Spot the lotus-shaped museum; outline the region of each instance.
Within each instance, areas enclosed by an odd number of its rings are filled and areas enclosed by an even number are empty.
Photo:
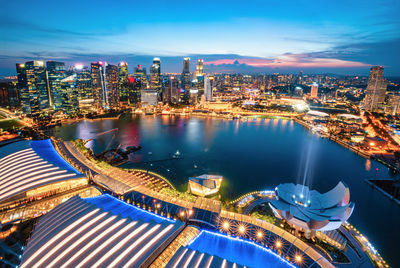
[[[276,187],[276,199],[270,201],[270,205],[276,217],[284,219],[290,224],[307,231],[327,231],[339,228],[350,216],[354,208],[354,203],[350,201],[350,195],[349,188],[343,182],[339,182],[335,188],[323,194],[315,190],[311,190],[306,186],[298,184],[288,183],[282,184]]]

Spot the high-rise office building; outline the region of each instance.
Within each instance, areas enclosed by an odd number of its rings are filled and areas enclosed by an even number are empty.
[[[0,82],[0,106],[11,108],[9,109],[18,108],[20,105],[19,92],[17,88],[17,82],[15,81],[3,81],[5,82]]]
[[[135,106],[137,106],[140,102],[141,97],[140,96],[141,91],[140,90],[140,86],[139,84],[133,76],[129,76],[128,79],[128,105]]]
[[[81,65],[76,65],[75,67],[77,90],[78,88],[78,96],[79,100],[93,100],[94,96],[93,95],[92,80],[91,73],[88,67],[85,67]]]
[[[129,94],[129,103],[130,105],[134,105],[136,106],[140,104],[141,100],[141,90],[147,88],[147,75],[146,70],[144,67],[143,69],[141,65],[138,65],[135,69],[133,77],[129,78],[130,89]]]
[[[384,111],[392,115],[396,115],[400,114],[400,95],[396,93],[389,93],[387,97],[387,104]]]
[[[313,83],[311,87],[311,98],[316,98],[314,99],[318,98],[318,85],[317,83]]]
[[[170,88],[171,84],[170,77],[169,77],[162,79],[162,86],[163,90],[162,95],[162,102],[167,104],[171,103],[171,90]]]
[[[190,73],[190,59],[189,57],[185,57],[184,60],[183,65],[183,69],[182,73]]]
[[[161,63],[160,58],[157,57],[153,59],[153,63],[150,69],[150,88],[160,91],[161,89]]]
[[[203,76],[203,59],[198,59],[196,65],[196,76]]]
[[[49,92],[49,104],[55,111],[59,111],[62,107],[63,104],[62,99],[62,95],[65,95],[62,91],[61,84],[61,79],[62,81],[65,77],[65,66],[64,62],[48,61],[46,64],[48,74]]]
[[[105,67],[106,63],[100,62],[93,62],[95,63],[91,63],[91,71],[92,85],[94,102],[95,108],[99,109],[103,109],[105,108],[105,104],[104,100],[106,99],[105,96],[106,92],[105,91]]]
[[[200,95],[204,94],[204,79],[203,64],[203,60],[198,58],[196,66],[195,79],[195,86],[199,91],[198,90],[199,94]]]
[[[50,108],[50,94],[48,85],[48,81],[47,72],[43,61],[30,61],[25,63],[26,67],[26,71],[28,87],[32,91],[37,93],[38,99],[39,110],[42,110]]]
[[[119,99],[121,103],[126,104],[128,103],[129,93],[129,83],[128,79],[129,75],[128,70],[128,64],[125,62],[120,62],[118,65],[118,81],[119,95]]]
[[[300,71],[297,77],[297,83],[298,85],[302,84],[303,80],[303,73],[304,72]]]
[[[164,89],[163,100],[165,103],[172,104],[177,104],[179,99],[179,80],[174,76],[170,76],[170,77],[164,80]]]
[[[57,102],[59,102],[59,106],[58,111],[62,111],[67,114],[73,114],[78,112],[79,110],[78,90],[77,81],[77,74],[73,74],[61,80],[60,83],[61,90],[59,96],[57,96]]]
[[[29,115],[38,115],[40,111],[46,109],[50,108],[50,100],[48,85],[48,81],[47,72],[45,67],[43,61],[30,61],[23,64],[17,64],[18,83],[18,87],[20,91],[21,95],[21,103],[23,110],[23,112]]]
[[[19,92],[20,98],[20,103],[22,107],[23,113],[27,114],[31,114],[30,94],[27,86],[26,73],[26,68],[25,64],[21,63],[22,64],[16,64],[17,76],[17,87]]]
[[[0,80],[0,106],[3,107],[8,107],[10,105],[9,96],[9,83],[11,82],[1,82]]]
[[[207,101],[212,101],[213,93],[213,85],[214,77],[210,76],[206,76],[204,79],[204,93]]]
[[[134,77],[136,78],[140,78],[141,84],[141,88],[147,88],[147,73],[146,68],[142,67],[142,65],[138,65],[135,69],[134,73]]]
[[[105,96],[106,109],[115,109],[119,108],[119,90],[118,85],[119,87],[118,72],[118,67],[115,65],[106,64],[106,98]]]
[[[181,87],[180,98],[180,102],[185,103],[189,103],[190,95],[191,82],[190,63],[190,58],[186,57],[187,58],[184,58],[182,75],[181,76]]]
[[[383,74],[384,68],[381,66],[375,66],[370,69],[369,77],[366,90],[366,94],[364,100],[364,109],[367,111],[374,111],[379,110],[381,105],[384,104],[387,85],[387,81],[383,78]]]

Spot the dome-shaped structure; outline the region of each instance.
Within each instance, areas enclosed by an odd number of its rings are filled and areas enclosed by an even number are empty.
[[[315,190],[311,190],[306,186],[298,184],[288,183],[282,184],[276,187],[276,199],[270,201],[270,205],[276,217],[284,219],[289,223],[304,230],[319,231],[324,231],[333,230],[339,228],[343,222],[349,218],[354,208],[354,203],[350,201],[350,195],[349,188],[343,182],[339,182],[337,186],[331,190],[323,194]]]

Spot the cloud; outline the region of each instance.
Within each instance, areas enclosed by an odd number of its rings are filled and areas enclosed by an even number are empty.
[[[310,68],[343,68],[366,67],[370,65],[361,62],[349,61],[339,59],[331,58],[327,58],[311,57],[307,54],[284,54],[274,59],[252,58],[228,59],[220,59],[212,61],[208,61],[203,64],[207,65],[238,64],[243,64],[255,67],[285,68],[287,67]]]
[[[189,56],[191,59],[191,70],[194,70],[194,66],[197,59],[204,59],[205,69],[206,72],[248,73],[256,73],[281,72],[283,73],[303,71],[310,73],[362,74],[367,75],[371,65],[381,65],[385,66],[385,76],[395,76],[400,74],[400,52],[398,48],[400,45],[400,39],[371,43],[365,42],[361,42],[333,47],[329,50],[306,53],[290,53],[282,54],[276,57],[256,57],[234,54],[195,54],[168,56],[161,56],[162,66],[162,72],[181,72],[183,64],[183,56]],[[27,51],[16,56],[6,54],[0,55],[0,63],[1,75],[9,75],[15,73],[15,63],[31,60],[53,60],[64,61],[68,65],[72,65],[78,63],[82,63],[87,65],[91,62],[100,60],[112,63],[117,63],[120,61],[127,61],[132,72],[133,67],[140,64],[148,68],[151,64],[153,57],[158,55],[154,55],[134,53],[91,53],[82,48],[67,53],[68,49],[62,49],[63,52],[40,50],[42,51]]]

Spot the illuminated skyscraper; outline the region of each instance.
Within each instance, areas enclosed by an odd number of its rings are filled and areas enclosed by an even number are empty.
[[[317,83],[313,83],[311,87],[311,98],[318,98],[318,85]]]
[[[24,64],[17,64],[18,82],[18,87],[21,93],[21,103],[24,113],[31,115],[37,115],[42,110],[50,108],[48,84],[47,73],[46,69],[44,65],[43,61],[31,61]]]
[[[106,64],[106,96],[105,101],[106,99],[106,104],[105,108],[108,109],[114,109],[119,108],[119,91],[118,87],[119,83],[118,78],[118,67],[115,65]]]
[[[2,100],[1,102],[3,107],[8,107],[12,109],[20,107],[20,96],[19,91],[17,86],[18,82],[16,81],[3,81],[5,82],[0,82],[0,93],[0,97]]]
[[[303,73],[304,72],[300,71],[297,77],[297,83],[298,85],[302,84],[303,80]]]
[[[61,79],[62,81],[65,77],[65,64],[62,62],[48,61],[46,64],[48,74],[49,90],[50,94],[49,95],[49,105],[56,111],[60,110],[62,107],[62,96],[64,93],[62,92],[61,83]]]
[[[184,103],[188,103],[189,102],[190,94],[191,82],[190,63],[190,58],[186,57],[187,58],[184,58],[182,75],[181,76],[181,89],[182,87],[180,94],[180,102]]]
[[[95,108],[99,109],[100,108],[104,108],[105,92],[105,66],[104,68],[105,63],[101,62],[94,62],[96,63],[91,63],[91,71],[92,83],[94,102]]]
[[[125,62],[120,62],[118,65],[118,81],[119,95],[119,99],[121,103],[128,104],[129,92],[128,75],[129,77],[128,70],[128,64]]]
[[[1,82],[0,80],[0,106],[10,108],[15,108],[19,107],[19,96],[17,86],[17,82],[13,81],[9,81]]]
[[[88,67],[84,67],[81,65],[76,65],[75,68],[77,84],[78,94],[79,100],[93,100],[94,96],[93,95],[92,82],[91,73]]]
[[[141,100],[141,90],[147,88],[147,77],[146,70],[144,67],[143,69],[141,65],[138,65],[135,69],[135,71],[133,77],[129,77],[129,83],[130,87],[129,96],[129,104],[132,105],[136,106],[140,104]]]
[[[73,74],[61,80],[60,83],[61,90],[57,97],[57,102],[59,102],[58,110],[63,112],[67,114],[73,114],[79,111],[78,91],[77,82],[77,74]]]
[[[28,86],[32,85],[32,90],[36,90],[38,95],[39,107],[40,110],[51,108],[50,103],[50,94],[48,86],[48,81],[47,72],[43,61],[31,61],[26,63],[26,69]]]
[[[3,107],[7,107],[9,105],[8,90],[8,82],[1,82],[0,80],[0,106]]]
[[[161,63],[160,58],[157,58],[157,57],[153,59],[153,63],[150,69],[150,87],[158,91],[161,89]]]
[[[181,73],[190,73],[190,59],[189,57],[185,57],[184,59],[183,66],[183,72]]]
[[[177,104],[179,99],[179,81],[175,76],[171,76],[167,79],[165,79],[164,84],[164,88],[163,101],[166,103],[170,104],[172,103]]]
[[[196,86],[195,86],[199,91],[199,95],[202,95],[204,92],[204,80],[203,65],[203,61],[202,59],[198,59],[197,61],[196,68],[195,76]]]
[[[27,85],[26,68],[25,64],[21,63],[23,64],[16,64],[17,75],[18,81],[17,86],[20,96],[20,100],[23,112],[26,114],[31,114],[30,94]]]
[[[135,68],[134,77],[136,78],[140,78],[140,82],[141,89],[147,88],[147,75],[146,68],[144,68],[140,65],[139,65]]]
[[[203,59],[199,59],[197,60],[196,69],[196,76],[203,76]]]
[[[214,78],[211,76],[206,76],[204,79],[204,92],[207,101],[212,101],[213,93],[213,86]]]
[[[396,115],[400,114],[400,95],[396,93],[390,93],[389,95],[388,93],[387,105],[385,108],[385,112],[389,113],[392,115]]]
[[[364,107],[366,111],[373,111],[378,110],[385,100],[385,97],[387,85],[387,81],[383,78],[383,74],[384,68],[381,66],[375,66],[370,69],[370,72],[364,102]]]

